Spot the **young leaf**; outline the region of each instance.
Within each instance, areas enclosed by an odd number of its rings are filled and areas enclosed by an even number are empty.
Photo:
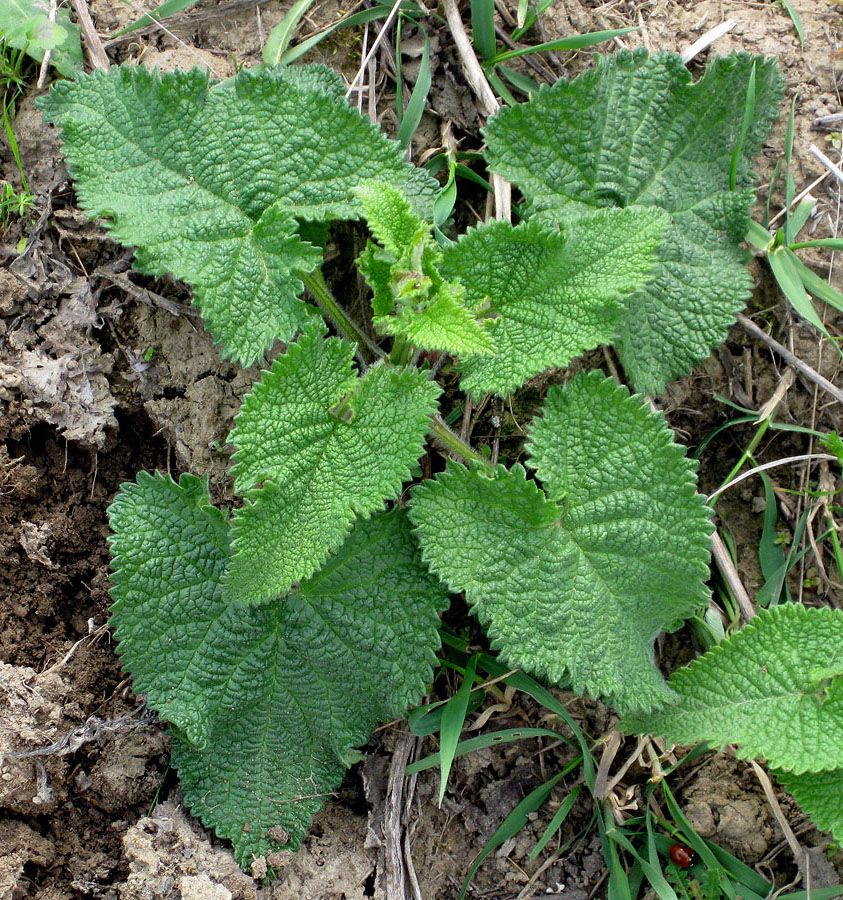
[[[690,744],[706,741],[714,744],[737,743],[741,757],[765,757],[770,767],[784,769],[797,774],[843,768],[843,612],[826,607],[818,609],[785,603],[759,613],[748,625],[670,678],[670,684],[680,699],[675,706],[645,714],[631,714],[620,724],[626,732],[663,734],[670,742]]]
[[[446,604],[444,593],[419,560],[403,512],[397,511],[360,521],[342,547],[318,575],[278,602],[250,607],[228,601],[222,583],[228,556],[229,527],[225,515],[211,506],[205,484],[187,474],[177,484],[167,476],[140,473],[137,482],[124,485],[111,507],[113,567],[113,618],[121,655],[137,689],[173,728],[173,757],[188,806],[222,837],[232,840],[238,861],[246,868],[255,856],[284,847],[296,850],[314,813],[341,782],[345,769],[376,723],[400,714],[420,695],[431,676],[438,641],[438,611]]]
[[[338,76],[321,66],[243,70],[230,82],[212,87],[205,71],[152,74],[140,65],[81,75],[77,81],[59,83],[40,103],[46,118],[59,124],[81,204],[89,215],[105,217],[114,240],[136,247],[136,267],[149,274],[169,272],[191,284],[208,327],[227,355],[250,365],[277,339],[289,341],[308,319],[296,270],[311,271],[321,260],[322,252],[298,238],[296,221],[359,217],[360,206],[348,193],[358,183],[376,177],[406,190],[422,212],[430,213],[437,184],[401,159],[401,150],[346,104]]]
[[[376,366],[360,379],[353,372],[354,345],[338,338],[323,339],[324,325],[313,324],[274,364],[244,401],[229,439],[236,447],[233,470],[236,492],[245,496],[245,504],[235,511],[232,532],[233,555],[229,569],[229,594],[249,604],[274,598],[301,579],[309,577],[340,544],[358,515],[365,516],[383,508],[384,500],[396,496],[422,452],[428,423],[435,410],[440,388],[422,372]]]
[[[521,105],[502,109],[486,126],[487,158],[492,169],[519,186],[527,196],[532,212],[554,223],[607,206],[657,206],[669,213],[672,221],[651,280],[629,300],[616,334],[624,366],[639,390],[658,391],[670,379],[686,373],[720,343],[752,289],[739,246],[747,230],[754,181],[748,165],[767,132],[783,90],[775,61],[740,55],[714,60],[696,84],[678,56],[666,54],[647,55],[643,50],[598,58],[596,68],[569,82],[562,79]],[[736,171],[736,191],[729,191],[729,171],[744,112],[747,82],[754,64],[756,81],[755,117],[749,125]]]
[[[575,691],[608,697],[619,708],[662,705],[673,697],[652,661],[652,645],[657,634],[705,604],[710,532],[709,510],[694,488],[694,463],[686,459],[663,420],[602,373],[590,373],[549,392],[543,417],[533,425],[528,450],[545,490],[544,494],[518,464],[508,471],[500,465],[491,473],[477,465],[470,469],[457,465],[413,490],[410,516],[420,537],[424,558],[454,591],[463,591],[508,663],[558,683],[568,672]]]
[[[831,770],[818,772],[810,771],[798,775],[779,771],[774,772],[778,780],[795,798],[801,807],[821,830],[830,832],[837,841],[843,841],[843,779],[843,767]]]
[[[461,285],[443,280],[440,274],[441,255],[430,235],[431,226],[416,215],[403,195],[388,184],[369,182],[354,191],[361,202],[368,225],[382,247],[369,243],[359,259],[359,269],[373,289],[374,324],[382,333],[403,337],[419,348],[447,352],[463,357],[493,353],[495,346],[486,325],[478,321],[475,308],[466,303],[466,291]]]
[[[444,249],[444,276],[462,282],[471,297],[488,297],[498,318],[492,321],[491,335],[498,347],[497,355],[462,361],[462,389],[480,394],[490,392],[506,395],[520,386],[529,378],[552,366],[562,367],[581,352],[611,341],[621,314],[620,298],[638,288],[650,272],[669,217],[658,209],[635,208],[626,210],[606,209],[566,223],[562,230],[535,220],[513,227],[507,222],[495,222],[470,231],[458,242]]]

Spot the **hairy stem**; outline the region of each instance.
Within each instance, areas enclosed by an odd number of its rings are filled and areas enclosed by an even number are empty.
[[[495,469],[488,460],[472,448],[451,430],[441,417],[437,415],[430,423],[429,432],[440,444],[465,460],[477,461],[483,464],[490,473]]]
[[[312,295],[323,312],[342,335],[349,340],[357,342],[360,349],[367,349],[374,359],[381,358],[385,355],[346,314],[339,305],[325,282],[321,269],[317,268],[311,273],[298,272],[299,276]],[[429,432],[443,447],[465,460],[479,461],[491,472],[494,468],[489,461],[453,432],[438,414],[431,420]],[[412,351],[412,345],[407,344],[407,350]]]
[[[393,343],[392,349],[389,355],[390,362],[397,367],[408,365],[411,359],[415,354],[416,348],[405,338],[401,336],[396,336]]]
[[[337,302],[327,285],[321,270],[318,267],[309,273],[301,272],[297,273],[316,301],[322,311],[344,338],[357,343],[359,348],[364,355],[369,357],[368,361],[382,357],[383,353],[356,323],[351,320]]]

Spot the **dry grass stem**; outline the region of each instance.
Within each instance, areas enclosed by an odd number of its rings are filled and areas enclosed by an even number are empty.
[[[745,622],[749,622],[756,614],[755,610],[728,551],[716,530],[712,537],[712,554],[718,567],[735,599]]]
[[[833,161],[828,158],[828,157],[813,144],[809,146],[808,151],[823,164],[834,177],[843,185],[843,173]]]
[[[52,53],[52,49],[48,48],[45,52],[40,66],[39,73],[36,85],[37,89],[43,89],[46,83],[47,76]],[[48,22],[55,23],[57,12],[57,0],[50,0],[48,16]]]
[[[681,53],[681,60],[686,64],[701,52],[708,48],[711,44],[730,31],[735,27],[736,21],[730,19],[711,29],[703,35]]]
[[[488,118],[498,110],[499,104],[478,60],[461,18],[456,0],[444,0],[446,18],[468,81],[479,102],[478,106],[484,117]],[[496,218],[511,222],[511,185],[498,175],[493,173],[491,180],[494,189]]]

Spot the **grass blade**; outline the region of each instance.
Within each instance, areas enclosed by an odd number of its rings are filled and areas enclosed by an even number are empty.
[[[786,128],[785,147],[785,224],[784,228],[785,234],[785,243],[791,244],[795,237],[790,226],[791,208],[794,200],[795,188],[791,165],[794,134],[795,106],[797,97],[794,96],[791,107]]]
[[[564,800],[555,814],[539,840],[529,855],[530,860],[534,860],[540,854],[547,844],[560,828],[569,814],[581,791],[583,785],[579,784],[574,786]]]
[[[538,92],[539,86],[534,80],[529,77],[506,66],[500,65],[497,68],[501,75],[517,89],[521,91],[529,97]]]
[[[440,808],[443,800],[451,767],[454,759],[461,732],[464,725],[470,696],[474,682],[474,678],[479,655],[473,654],[466,665],[463,681],[458,691],[447,703],[443,708],[440,733],[440,783],[439,802]]]
[[[734,191],[736,188],[737,172],[744,146],[751,122],[754,120],[755,114],[756,86],[756,72],[755,63],[753,63],[747,85],[746,97],[740,135],[732,154],[729,173],[729,182],[730,190]]]
[[[483,60],[489,60],[494,57],[497,50],[494,20],[495,9],[493,0],[471,0],[471,25],[474,44]]]
[[[441,228],[448,220],[454,208],[457,196],[457,189],[455,179],[456,169],[456,165],[452,162],[450,166],[448,179],[440,191],[434,202],[433,213],[433,217],[434,225]]]
[[[609,874],[607,889],[607,900],[633,900],[632,887],[626,871],[621,861],[618,849],[626,839],[621,828],[613,826],[614,836],[610,839],[599,805],[596,805],[598,833],[604,858]],[[629,843],[629,848],[635,861],[643,866],[643,862]]]
[[[831,336],[817,313],[805,288],[801,275],[801,271],[797,265],[798,259],[791,249],[785,247],[780,247],[768,254],[768,260],[774,275],[781,289],[797,313],[815,327],[829,342],[843,358],[843,353]]]
[[[279,64],[284,65],[296,60],[315,47],[323,40],[339,29],[349,28],[387,18],[391,11],[391,7],[385,6],[378,6],[362,10],[347,17],[335,23],[326,29],[307,38],[294,46],[287,49],[280,57]],[[418,8],[409,1],[401,4],[400,10],[404,13],[418,13]]]
[[[263,60],[266,65],[278,65],[288,46],[302,18],[315,0],[297,0],[277,25],[271,31],[263,51]]]
[[[516,728],[496,731],[461,741],[457,745],[454,752],[454,758],[488,747],[508,743],[533,737],[550,737],[556,740],[563,738],[560,734],[549,729],[537,728]],[[436,753],[416,761],[407,766],[406,774],[410,775],[433,768],[440,764],[441,754]]]
[[[807,291],[814,296],[843,313],[843,294],[829,284],[798,259],[798,257],[794,257],[795,261],[793,266]]]
[[[142,15],[134,22],[117,32],[113,37],[115,38],[131,32],[139,28],[153,24],[159,20],[183,11],[195,5],[199,0],[165,0],[155,9]]]
[[[778,900],[834,900],[843,896],[843,883],[832,887],[822,888],[814,888],[810,891],[801,891],[778,895]]]
[[[496,67],[490,66],[485,68],[485,73],[490,85],[499,96],[510,106],[514,106],[518,103],[498,73]]]
[[[537,15],[543,14],[552,4],[555,0],[542,0],[539,3],[529,7],[526,14],[524,24],[511,33],[512,40],[517,41],[530,29],[537,19]]]
[[[539,704],[559,716],[573,733],[581,751],[585,783],[593,793],[596,772],[587,739],[584,734],[565,707],[545,688],[529,676],[520,671],[507,675],[508,670],[493,658],[483,654],[480,663],[482,669],[493,677],[506,676],[503,680],[504,684],[510,685],[532,697]]]
[[[424,44],[418,77],[414,86],[406,108],[403,112],[397,136],[399,144],[403,147],[408,147],[423,115],[432,82],[429,59],[430,53],[430,42],[427,34],[423,32]]]
[[[785,555],[780,544],[777,540],[776,526],[777,522],[777,503],[771,480],[763,471],[760,475],[764,487],[765,501],[765,507],[761,537],[759,543],[759,560],[765,581],[770,581],[785,563]],[[791,600],[786,580],[783,580],[780,590],[780,595],[775,602],[786,602]]]
[[[432,703],[410,710],[408,717],[408,722],[411,732],[418,737],[422,737],[437,733],[441,730],[441,718],[444,708],[448,701],[446,700]],[[470,715],[482,706],[486,698],[486,692],[482,690],[472,690],[470,697],[466,715]]]
[[[750,220],[745,240],[757,249],[763,251],[767,251],[771,249],[774,243],[774,237],[760,224],[754,220]]]
[[[791,232],[795,237],[800,232],[815,207],[815,200],[811,197],[806,197],[801,200],[796,209],[792,213],[790,217]],[[816,241],[818,242],[801,242],[796,246],[824,246],[824,242]],[[789,246],[794,249],[790,241]],[[839,243],[843,246],[843,240]]]
[[[793,5],[791,0],[780,0],[781,4],[791,19],[800,42],[800,47],[804,49],[804,30],[799,12]]]
[[[473,878],[483,861],[496,849],[525,826],[528,820],[528,815],[538,810],[543,804],[556,784],[567,774],[563,771],[535,789],[514,807],[479,853],[470,867],[459,894],[459,900],[464,900],[468,888]]]
[[[631,26],[620,29],[588,33],[542,43],[534,46],[503,52],[488,60],[489,64],[494,65],[529,54],[546,51],[569,51],[583,49],[633,31],[638,30],[638,26]]]
[[[789,245],[789,248],[793,250],[811,247],[818,247],[839,250],[843,249],[843,239],[837,238],[827,238],[823,239],[815,239],[795,242]]]

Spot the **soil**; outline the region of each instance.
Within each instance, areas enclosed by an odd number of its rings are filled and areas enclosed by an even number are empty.
[[[225,442],[240,400],[258,374],[223,361],[190,305],[190,291],[176,281],[144,279],[131,271],[131,253],[115,245],[77,209],[55,132],[41,123],[31,85],[19,101],[13,125],[34,205],[0,231],[0,786],[0,900],[98,898],[107,900],[352,899],[388,897],[384,818],[389,772],[400,747],[422,756],[437,749],[429,739],[417,742],[400,722],[377,733],[333,800],[321,811],[301,852],[272,861],[277,880],[260,880],[267,867],[243,874],[227,847],[186,814],[168,760],[168,735],[122,671],[108,627],[109,569],[107,506],[120,485],[142,469],[209,473],[215,500],[231,499]],[[787,103],[795,99],[794,181],[797,192],[810,187],[819,204],[809,227],[814,237],[837,235],[841,189],[807,148],[814,143],[833,156],[840,136],[817,128],[816,118],[840,112],[838,52],[843,44],[843,9],[831,3],[791,0],[805,27],[804,47],[781,3],[734,0],[650,0],[644,2],[556,0],[530,38],[531,42],[633,24],[641,27],[616,43],[677,52],[728,18],[735,26],[692,63],[696,71],[709,54],[745,50],[777,57],[787,81]],[[419,884],[406,897],[453,900],[474,857],[514,805],[570,759],[567,746],[526,741],[489,748],[457,759],[441,809],[435,769],[409,780],[404,802],[406,848]],[[289,7],[283,0],[206,1],[158,26],[114,37],[142,8],[114,0],[89,0],[90,12],[112,60],[171,68],[204,65],[220,78],[258,62],[265,38]],[[583,794],[560,833],[534,862],[529,853],[576,778],[576,769],[538,814],[481,865],[468,896],[508,900],[544,897],[584,900],[605,894],[606,866]],[[699,832],[783,885],[797,873],[753,769],[728,754],[702,756],[677,787],[681,807]],[[765,346],[735,328],[710,359],[655,399],[682,441],[694,450],[734,413],[721,398],[755,410],[764,405],[782,380],[782,365]],[[429,19],[434,90],[412,148],[416,160],[452,129],[463,150],[479,150],[481,120],[446,27]],[[751,596],[764,584],[758,554],[764,498],[762,484],[750,479],[718,502],[718,525],[733,538],[738,571]],[[748,308],[805,361],[839,385],[840,357],[788,311],[768,274],[753,263],[758,287]],[[557,372],[532,382],[511,404],[490,403],[475,415],[474,440],[499,442],[502,459],[517,458],[523,430]],[[840,411],[798,377],[776,413],[779,422],[843,432]],[[742,453],[755,429],[743,425],[719,433],[701,452],[701,491],[715,490]],[[805,602],[840,604],[841,576],[822,549],[793,573],[788,587]],[[828,842],[783,794],[783,813],[815,860],[815,886],[843,880],[843,854],[823,854]],[[473,715],[485,728],[541,725],[545,712],[518,694]],[[361,32],[342,31],[308,56],[351,75],[361,59]],[[637,814],[650,769],[634,764],[611,794],[619,817]],[[559,694],[573,714],[593,737],[610,734],[615,718],[602,704]],[[808,450],[803,435],[770,431],[756,452],[759,462]],[[700,650],[691,631],[684,630],[660,643],[661,663],[667,672]],[[784,118],[775,127],[759,161],[761,211],[784,140]],[[375,107],[385,129],[395,129],[394,88],[383,57],[379,69]],[[591,51],[540,57],[546,73],[575,75],[590,65]],[[786,542],[805,505],[797,494],[779,493],[779,530]],[[335,20],[346,7],[329,0],[315,6],[303,22],[301,37]],[[409,88],[416,76],[422,43],[411,33],[402,48]],[[798,491],[806,485],[800,469],[771,471],[776,487]],[[21,187],[8,142],[0,146],[1,178]],[[805,259],[841,288],[829,255],[810,252]],[[498,3],[504,31],[518,4]],[[832,334],[840,335],[840,314],[823,311]],[[768,202],[777,212],[784,193],[780,183]],[[634,751],[630,740],[617,753],[619,764]],[[602,352],[584,361],[590,367],[605,364]],[[475,217],[467,202],[457,217]]]

